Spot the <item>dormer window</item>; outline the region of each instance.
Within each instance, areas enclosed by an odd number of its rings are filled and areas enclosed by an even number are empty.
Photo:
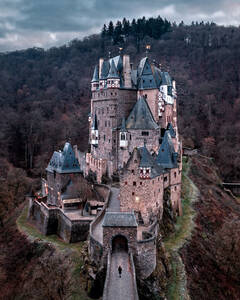
[[[125,132],[120,132],[120,147],[125,148],[128,146],[127,133]]]
[[[151,178],[150,177],[150,167],[141,167],[140,170],[140,178],[147,179]]]

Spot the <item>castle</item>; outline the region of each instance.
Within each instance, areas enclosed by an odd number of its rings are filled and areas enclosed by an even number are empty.
[[[121,210],[126,211],[134,210],[138,219],[148,223],[150,219],[160,211],[160,216],[163,208],[163,191],[169,186],[171,197],[171,202],[174,209],[177,213],[181,213],[180,193],[181,189],[181,165],[182,149],[178,134],[176,104],[176,85],[167,72],[162,72],[155,64],[151,64],[146,56],[140,62],[136,70],[132,68],[129,55],[122,55],[106,60],[100,59],[98,64],[95,68],[91,84],[92,95],[91,106],[91,113],[89,119],[89,141],[91,145],[91,152],[86,154],[86,165],[85,174],[92,172],[96,174],[97,180],[100,184],[103,174],[109,177],[117,173],[120,178],[120,198]]]
[[[110,272],[115,251],[119,250],[129,252],[129,260],[134,274],[136,268],[137,275],[144,279],[152,273],[156,265],[156,240],[158,232],[158,225],[162,218],[165,202],[170,203],[172,209],[177,215],[181,215],[181,196],[182,147],[178,132],[177,121],[177,98],[175,81],[146,57],[141,60],[135,70],[131,64],[129,55],[121,55],[105,60],[101,58],[95,67],[91,83],[91,111],[89,115],[89,140],[90,148],[88,153],[84,154],[67,142],[64,147],[63,151],[55,151],[47,167],[47,178],[42,180],[42,192],[37,196],[29,198],[29,220],[33,221],[44,234],[56,233],[67,242],[73,242],[89,238],[89,255],[96,264],[107,266],[107,275],[105,283],[105,291],[110,291],[111,287]],[[108,184],[101,184],[108,177]],[[89,183],[89,178],[94,179],[94,183]],[[105,292],[104,300],[108,298]]]

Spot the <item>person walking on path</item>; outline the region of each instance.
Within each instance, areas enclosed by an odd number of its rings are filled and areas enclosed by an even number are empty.
[[[122,267],[119,265],[118,269],[119,277],[121,278],[122,271]]]

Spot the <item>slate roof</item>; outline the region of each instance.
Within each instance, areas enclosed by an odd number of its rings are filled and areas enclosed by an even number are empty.
[[[108,75],[110,67],[109,61],[103,61],[102,66],[100,77],[100,79],[106,79]]]
[[[137,224],[135,216],[133,212],[106,212],[103,221],[103,227],[137,227]]]
[[[152,69],[147,57],[144,57],[140,62],[138,68],[138,88],[141,89],[152,89],[157,88],[157,85],[155,79],[153,75]]]
[[[150,178],[154,178],[164,173],[164,169],[156,163],[156,161],[154,157],[150,154],[145,145],[143,146],[145,147],[138,148],[138,149],[140,153],[140,162],[139,167],[146,168],[151,168]]]
[[[122,58],[119,54],[118,56],[116,56],[112,58],[109,59],[109,63],[111,63],[111,61],[114,61],[114,63],[119,73],[120,72],[121,72],[123,68],[123,63]]]
[[[169,130],[171,137],[174,138],[176,137],[176,133],[172,125],[172,123],[168,123],[167,128],[167,130]]]
[[[170,76],[168,72],[161,72],[161,76],[162,82],[161,80],[161,85],[165,85],[172,86],[172,81]]]
[[[153,167],[154,165],[154,159],[147,149],[145,145],[143,146],[145,147],[138,148],[140,152],[140,157],[141,157],[139,166],[142,167]]]
[[[115,65],[114,60],[112,60],[111,63],[111,65],[107,78],[119,78],[118,72]]]
[[[140,97],[134,106],[126,122],[126,128],[129,129],[134,129],[151,130],[158,129],[159,127],[155,121],[153,117],[150,109],[144,97]]]
[[[56,171],[58,173],[76,173],[81,172],[79,163],[75,156],[74,152],[70,143],[66,142],[64,146],[63,151],[56,151],[54,152],[50,161],[46,169],[47,171],[52,172]]]
[[[169,130],[166,130],[164,136],[163,140],[158,153],[156,160],[157,164],[163,168],[176,168],[177,166],[177,158],[178,154],[175,152],[171,137]]]
[[[93,78],[92,76],[92,81],[90,82],[95,82],[99,80],[99,67],[97,64],[94,69]]]

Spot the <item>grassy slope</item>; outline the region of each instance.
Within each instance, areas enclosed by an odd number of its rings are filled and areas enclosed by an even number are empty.
[[[173,273],[169,283],[168,288],[167,298],[171,300],[178,299],[189,299],[188,293],[186,287],[186,277],[184,265],[178,251],[183,245],[191,235],[191,232],[194,226],[194,211],[192,207],[192,203],[197,200],[198,194],[198,190],[191,180],[189,179],[188,174],[191,162],[184,159],[183,163],[182,182],[182,207],[183,211],[182,216],[177,218],[177,221],[175,226],[176,230],[170,237],[166,238],[164,242],[165,248],[168,254],[171,258],[171,262]]]
[[[86,242],[81,242],[70,244],[66,243],[62,240],[56,235],[45,236],[40,233],[36,228],[27,221],[27,207],[25,207],[16,222],[18,228],[20,232],[27,236],[28,239],[32,242],[36,240],[41,241],[45,243],[49,243],[53,246],[64,255],[70,255],[71,261],[72,262],[71,269],[72,278],[71,295],[71,300],[87,300],[92,299],[87,296],[85,289],[87,284],[86,279],[82,273],[82,268],[84,264],[83,257],[83,253],[86,249]]]

